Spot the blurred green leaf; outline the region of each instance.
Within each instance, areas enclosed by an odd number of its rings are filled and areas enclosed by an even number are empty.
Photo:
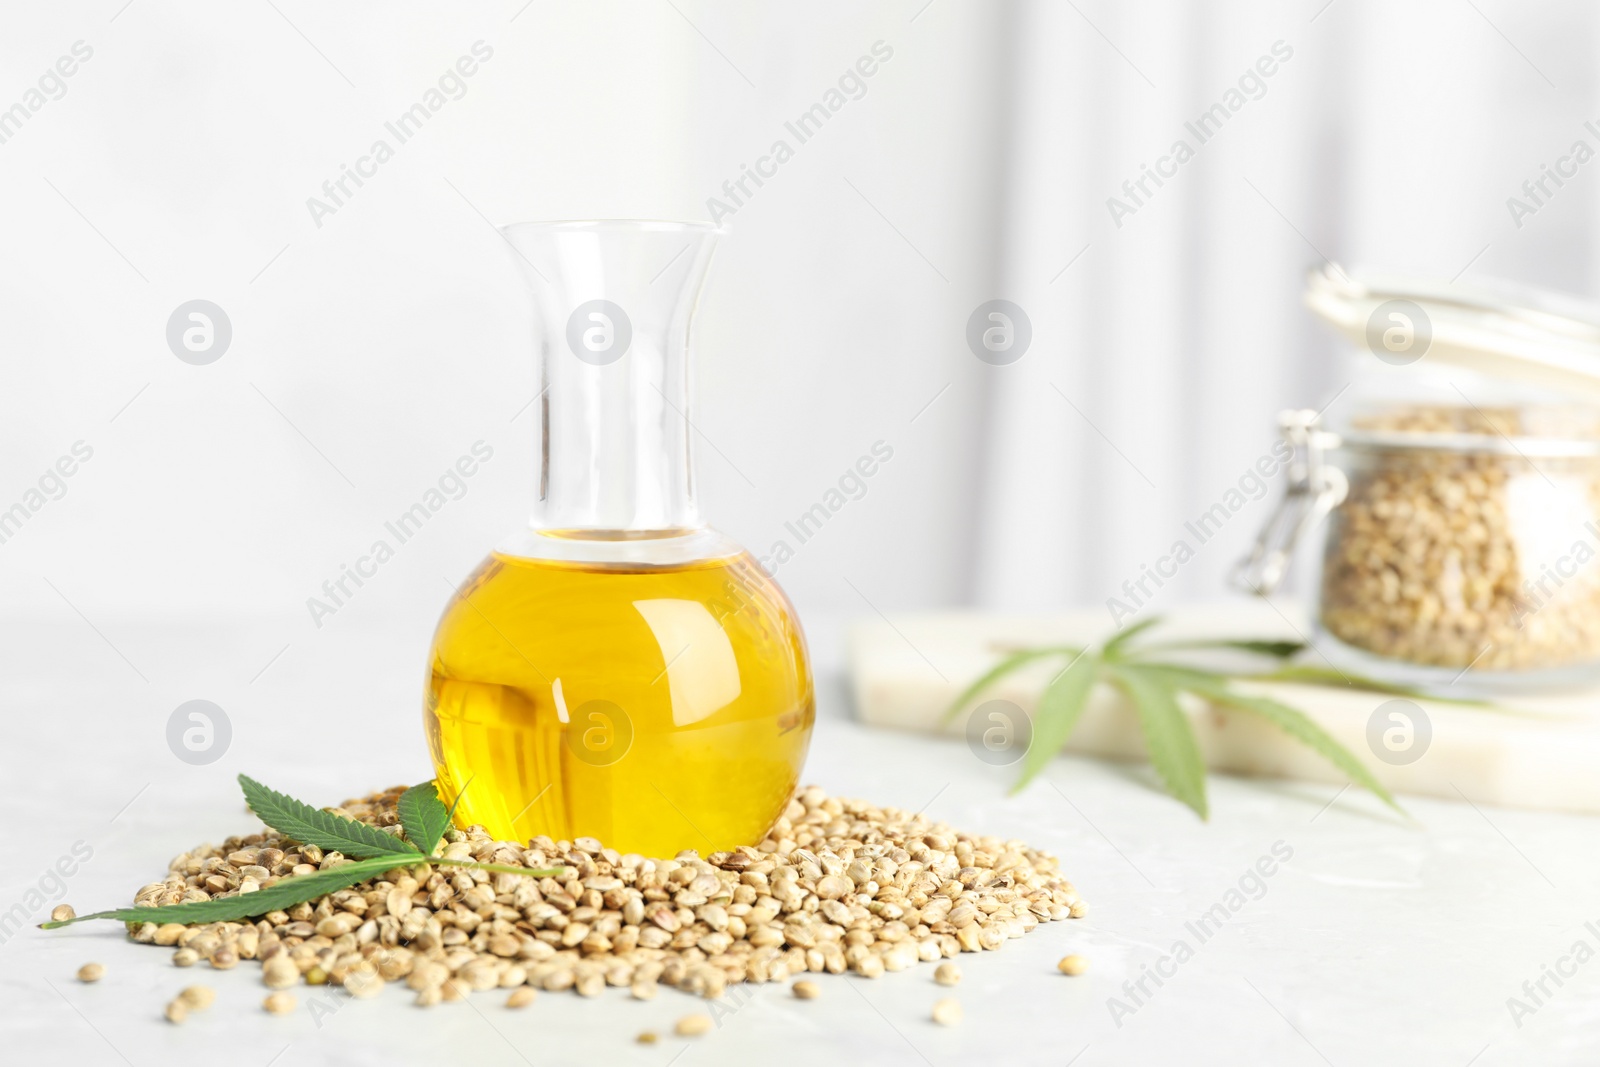
[[[1435,693],[1403,685],[1388,683],[1338,670],[1312,665],[1287,665],[1270,672],[1239,675],[1244,680],[1314,685],[1326,687],[1354,689],[1462,705],[1489,706],[1491,702],[1479,698],[1442,696]]]
[[[1041,648],[1018,651],[1007,655],[962,691],[946,710],[941,721],[946,725],[977,696],[1006,675],[1035,660],[1054,655],[1076,654],[1080,650],[1063,648]]]
[[[1021,775],[1012,792],[1019,791],[1059,753],[1080,717],[1096,679],[1100,665],[1098,657],[1085,650],[1053,678],[1042,693],[1033,718],[1031,741],[1023,759]]]
[[[1101,648],[1101,657],[1108,663],[1122,658],[1122,653],[1132,639],[1159,623],[1163,617],[1158,615],[1147,618],[1119,631],[1106,641]]]
[[[1122,689],[1136,709],[1151,763],[1170,792],[1204,819],[1209,818],[1205,784],[1206,769],[1189,720],[1178,703],[1173,682],[1158,671],[1147,666],[1123,663],[1111,667],[1111,679]]]
[[[1188,650],[1227,649],[1242,651],[1278,659],[1289,659],[1308,648],[1305,642],[1285,640],[1229,639],[1198,639],[1184,641],[1164,642],[1140,648],[1140,656],[1148,656],[1163,652]]]
[[[1316,752],[1350,777],[1352,781],[1371,792],[1397,811],[1402,810],[1393,797],[1359,760],[1298,709],[1269,698],[1237,692],[1221,681],[1210,679],[1199,679],[1190,675],[1173,681],[1177,687],[1217,704],[1242,710],[1262,717]],[[1166,673],[1168,669],[1153,665],[1149,670]]]

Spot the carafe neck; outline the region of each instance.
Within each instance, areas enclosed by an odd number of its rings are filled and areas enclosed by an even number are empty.
[[[690,420],[691,325],[717,232],[710,226],[691,224],[635,222],[525,223],[504,230],[534,294],[538,339],[538,391],[535,407],[539,451],[538,494],[530,524],[545,534],[600,540],[627,540],[670,535],[701,526],[695,502],[692,427]]]

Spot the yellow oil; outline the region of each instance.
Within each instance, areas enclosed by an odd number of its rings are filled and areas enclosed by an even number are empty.
[[[803,636],[786,596],[748,554],[669,567],[578,564],[495,555],[485,561],[447,606],[435,635],[424,719],[436,773],[447,800],[463,791],[455,820],[462,827],[478,822],[499,839],[594,837],[621,851],[668,858],[686,847],[704,853],[757,843],[780,814],[800,774],[814,721],[813,691]]]

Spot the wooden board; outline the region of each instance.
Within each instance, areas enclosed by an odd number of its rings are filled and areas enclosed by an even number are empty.
[[[1370,767],[1390,790],[1501,806],[1600,813],[1600,691],[1578,691],[1503,699],[1491,709],[1415,699],[1431,732],[1427,747],[1409,764],[1381,760],[1369,742],[1369,723],[1378,715],[1377,737],[1400,724],[1379,707],[1396,698],[1366,691],[1302,685],[1252,684],[1252,688],[1300,708]],[[1104,611],[1089,610],[1061,616],[1025,617],[962,613],[898,616],[861,622],[851,629],[847,648],[857,716],[868,725],[965,735],[967,709],[947,728],[939,720],[958,694],[1009,649],[1050,644],[1082,645],[1104,639],[1110,627]],[[1314,753],[1253,716],[1217,708],[1185,696],[1185,707],[1209,766],[1216,771],[1341,784],[1348,779]],[[1161,639],[1232,636],[1290,639],[1311,631],[1295,613],[1255,601],[1216,607],[1194,607],[1171,613],[1155,635]],[[1112,688],[1099,686],[1067,745],[1069,751],[1117,759],[1144,760],[1144,750],[1133,712]],[[1031,715],[1039,690],[1060,664],[1038,663],[1019,670],[978,700],[1007,699]]]

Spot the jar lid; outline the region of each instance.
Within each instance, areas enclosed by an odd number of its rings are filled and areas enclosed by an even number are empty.
[[[1351,272],[1331,262],[1309,273],[1304,299],[1307,306],[1354,343],[1369,350],[1386,363],[1403,366],[1423,359],[1468,369],[1500,379],[1560,390],[1569,399],[1600,405],[1600,304],[1566,295],[1498,282],[1471,286],[1368,272]]]
[[[1514,456],[1530,463],[1538,459],[1590,458],[1600,456],[1600,439],[1516,436],[1476,433],[1439,433],[1433,432],[1368,430],[1346,429],[1332,435],[1327,447],[1386,453],[1408,451],[1478,455]]]

